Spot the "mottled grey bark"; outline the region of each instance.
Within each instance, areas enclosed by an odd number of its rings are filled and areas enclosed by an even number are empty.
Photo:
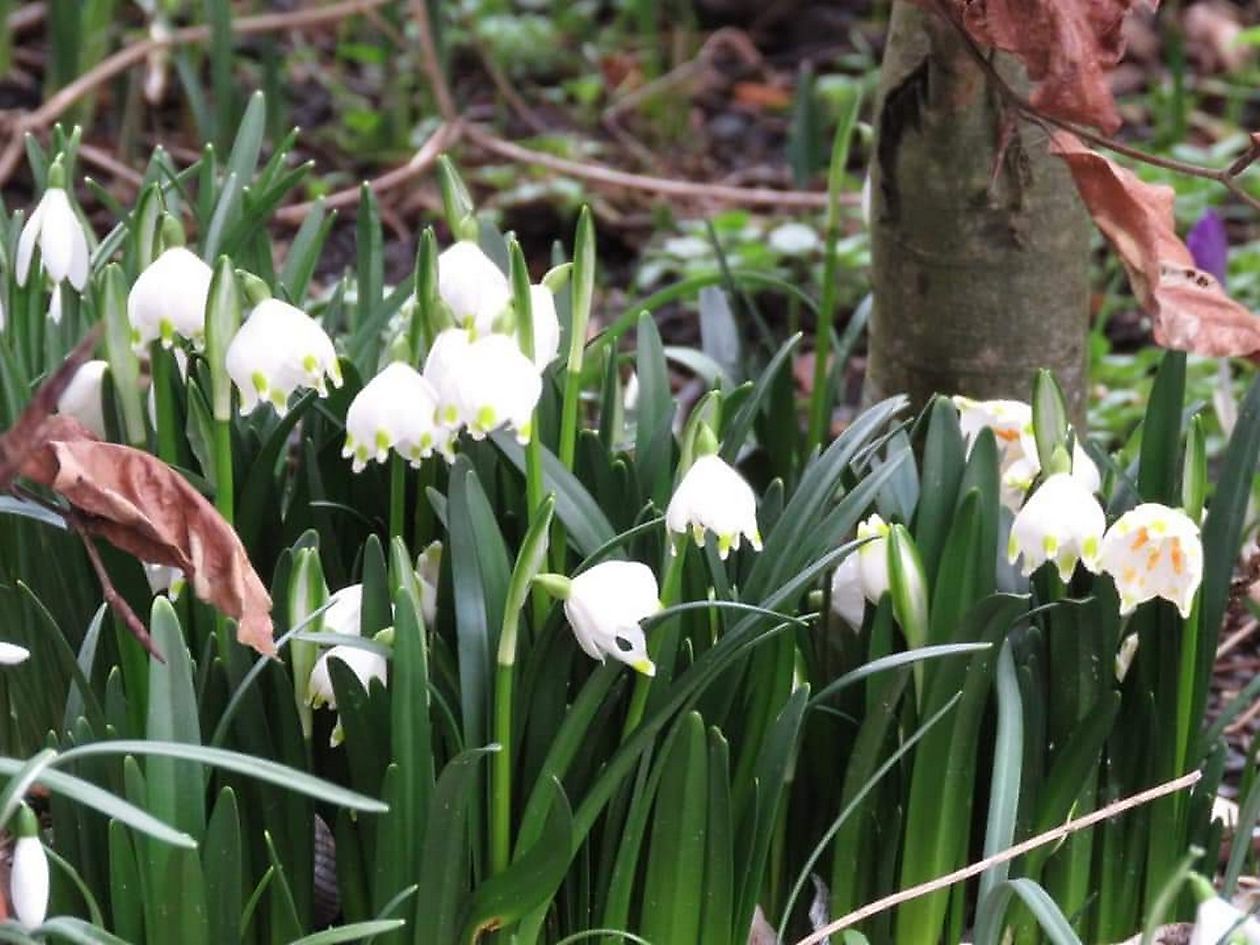
[[[1088,290],[1089,222],[1064,164],[1047,154],[1044,130],[1011,117],[950,24],[903,1],[893,8],[881,78],[877,117],[876,159],[872,161],[872,241],[875,306],[871,319],[867,395],[872,400],[903,391],[919,406],[935,392],[1029,399],[1034,370],[1048,366],[1058,377],[1078,418],[1083,411]],[[1015,83],[1024,84],[1018,64],[999,58],[999,69]]]

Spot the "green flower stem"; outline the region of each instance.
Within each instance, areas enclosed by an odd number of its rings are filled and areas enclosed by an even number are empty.
[[[160,342],[154,342],[151,347],[151,359],[152,381],[155,391],[155,403],[157,444],[157,455],[166,463],[173,464],[178,462],[178,433],[176,425],[175,405],[171,397],[173,355],[163,349]]]
[[[231,422],[226,420],[215,420],[213,424],[214,428],[214,450],[213,454],[215,483],[215,506],[224,519],[230,524],[234,522],[234,482],[231,431]]]
[[[424,549],[432,539],[435,531],[435,518],[428,496],[428,488],[437,486],[437,463],[432,461],[422,464],[418,473],[417,494],[413,518],[411,548]]]
[[[852,135],[861,105],[861,94],[855,91],[838,125],[833,144],[828,179],[828,198],[825,229],[825,251],[821,298],[815,332],[814,369],[805,455],[821,444],[827,431],[831,404],[831,393],[828,375],[830,347],[837,297],[838,246],[841,220],[840,198]]]
[[[1189,617],[1182,622],[1183,630],[1181,644],[1178,689],[1178,708],[1176,724],[1176,739],[1175,770],[1178,774],[1183,773],[1188,762],[1190,735],[1195,721],[1192,715],[1192,706],[1196,685],[1198,644],[1200,629],[1200,600],[1196,595]]]
[[[666,566],[661,593],[662,607],[669,607],[679,602],[684,564],[691,543],[685,536],[678,540],[677,552],[670,555]],[[637,674],[620,741],[625,742],[642,720],[646,707],[648,697],[654,677]],[[649,655],[655,662],[660,655],[662,627],[657,626],[657,631],[648,644]],[[674,536],[667,533],[667,541],[675,541]]]
[[[390,456],[389,534],[390,540],[403,537],[405,526],[405,505],[406,483],[405,479],[406,467],[405,461],[396,453]]]
[[[495,740],[499,747],[491,759],[490,874],[495,875],[506,869],[510,860],[511,839],[512,743],[512,705],[514,686],[516,619],[510,617],[512,644],[512,662],[503,662],[503,640],[508,634],[509,620],[505,619],[504,631],[500,641],[500,658],[496,668],[494,729]]]

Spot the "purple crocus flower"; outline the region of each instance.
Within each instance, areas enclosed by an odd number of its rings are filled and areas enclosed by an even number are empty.
[[[1228,252],[1228,237],[1223,219],[1216,211],[1208,209],[1189,231],[1186,238],[1186,243],[1197,267],[1213,275],[1223,286],[1226,279]]]

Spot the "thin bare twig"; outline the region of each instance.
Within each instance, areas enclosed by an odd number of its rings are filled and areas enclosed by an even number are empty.
[[[163,37],[151,37],[132,43],[108,57],[61,89],[34,111],[21,116],[12,126],[10,140],[0,157],[0,185],[10,177],[22,155],[25,135],[45,128],[54,122],[80,99],[102,84],[145,60],[149,54],[160,49],[204,42],[210,38],[210,27],[202,25],[175,30]],[[239,35],[246,35],[307,28],[343,20],[348,17],[385,5],[390,0],[343,0],[328,6],[240,18],[232,20],[232,31]]]
[[[1039,847],[1060,841],[1073,833],[1168,795],[1193,786],[1202,776],[1201,771],[1193,771],[1183,776],[1119,800],[1091,813],[1063,824],[968,866],[924,883],[885,897],[851,912],[798,941],[795,945],[816,945],[835,933],[895,906],[950,886],[978,875],[993,867],[1017,858]]]
[[[463,124],[457,120],[454,124],[441,124],[407,163],[391,170],[367,183],[376,195],[393,189],[425,173],[442,153],[455,145],[463,134]],[[314,200],[284,207],[275,214],[276,221],[290,225],[299,225],[317,204]],[[361,198],[361,187],[356,186],[347,188],[322,199],[325,209],[336,209],[356,205]]]
[[[464,134],[474,145],[508,160],[535,165],[593,183],[613,187],[645,191],[660,195],[740,205],[766,205],[787,208],[826,208],[827,194],[820,192],[779,190],[772,188],[746,188],[679,180],[626,172],[595,163],[575,161],[527,148],[508,141],[483,128],[468,125]]]
[[[432,25],[426,0],[411,0],[412,17],[416,23],[422,68],[427,74],[439,113],[445,122],[454,123],[459,117],[450,88],[439,57]]]

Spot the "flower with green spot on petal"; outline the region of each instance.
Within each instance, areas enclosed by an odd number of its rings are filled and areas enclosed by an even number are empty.
[[[437,451],[450,458],[452,448],[451,431],[436,422],[437,398],[431,384],[404,362],[393,362],[373,378],[354,398],[347,413],[345,443],[341,455],[352,459],[353,470],[358,473],[370,461],[385,462],[391,448],[414,466]]]
[[[437,260],[439,297],[450,308],[457,326],[472,330],[479,335],[491,332],[495,322],[511,302],[511,290],[506,276],[474,241],[460,240],[439,254]]]
[[[298,387],[312,387],[321,396],[328,396],[327,380],[331,380],[334,387],[341,387],[342,377],[333,343],[322,328],[303,311],[278,299],[266,299],[256,305],[229,345],[226,354],[226,368],[241,395],[240,413],[249,414],[263,401],[272,404],[281,416],[286,412],[289,398]]]
[[[647,676],[655,675],[655,666],[647,653],[641,622],[662,609],[656,577],[650,568],[640,562],[622,561],[604,561],[577,575],[570,581],[564,610],[579,646],[592,658],[603,662],[606,656],[611,656]]]
[[[325,706],[336,711],[337,704],[328,663],[332,659],[338,660],[351,670],[365,690],[370,690],[372,681],[377,679],[383,687],[387,682],[387,660],[379,653],[360,646],[342,644],[330,648],[319,657],[309,677],[307,695],[311,707],[317,709]],[[336,748],[344,739],[344,730],[339,719],[331,734],[330,745]]]
[[[167,249],[140,274],[128,295],[127,311],[132,330],[132,346],[140,352],[154,341],[160,341],[164,347],[171,347],[177,334],[200,348],[204,342],[206,304],[213,272],[210,266],[186,248],[179,246]]]
[[[1091,572],[1098,573],[1100,545],[1106,525],[1104,510],[1087,486],[1079,479],[1068,473],[1058,473],[1045,480],[1016,515],[1011,527],[1008,545],[1008,558],[1012,564],[1022,556],[1024,576],[1030,575],[1047,560],[1054,562],[1063,581],[1069,581],[1078,560]]]
[[[697,544],[702,546],[707,532],[712,532],[717,540],[719,556],[724,560],[732,549],[738,550],[742,538],[747,538],[754,550],[761,551],[762,543],[756,517],[756,498],[750,486],[736,470],[714,453],[697,458],[674,491],[666,511],[666,524],[669,531],[682,535],[690,532]]]
[[[480,439],[502,426],[514,430],[517,440],[526,444],[531,437],[533,413],[542,392],[542,380],[538,369],[520,350],[513,339],[503,335],[491,334],[474,340],[460,357],[458,370],[453,377],[453,395],[459,418],[474,439]]]

